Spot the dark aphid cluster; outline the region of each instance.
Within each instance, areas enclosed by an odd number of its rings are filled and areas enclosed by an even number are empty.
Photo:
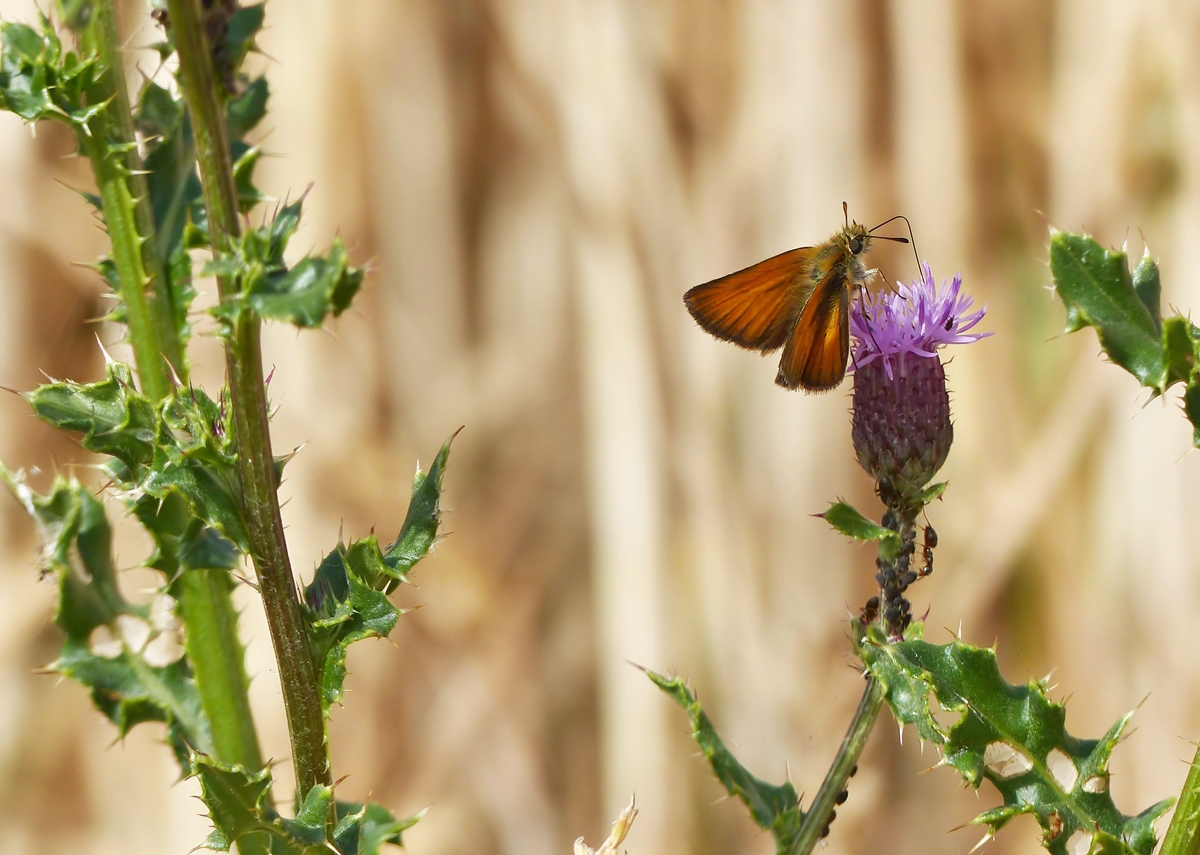
[[[822,830],[820,838],[824,839],[829,835],[831,825],[837,815],[836,809],[830,812],[829,819]],[[848,797],[848,789],[842,789],[836,798],[836,804],[841,805],[845,803]],[[859,768],[855,763],[850,772],[850,777],[854,776]]]
[[[911,517],[889,506],[881,518],[881,525],[898,533],[901,538],[901,545],[897,555],[891,559],[876,558],[876,580],[883,595],[870,598],[860,614],[863,624],[875,623],[882,613],[883,622],[890,636],[899,638],[912,621],[911,604],[906,595],[908,588],[920,578],[930,575],[933,570],[933,549],[937,543],[937,534],[931,525],[925,525],[922,552],[923,562],[918,570],[915,559],[917,548],[917,529]],[[888,499],[881,490],[881,498]]]
[[[231,21],[239,9],[238,0],[201,0],[201,5],[206,37],[210,48],[213,62],[226,93],[233,94],[238,91],[237,80],[237,67],[240,62],[240,57],[234,56],[230,48],[228,36]],[[168,11],[164,8],[154,8],[151,13],[152,19],[169,33],[171,24]]]

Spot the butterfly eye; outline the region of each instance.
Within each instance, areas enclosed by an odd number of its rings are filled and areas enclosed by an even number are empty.
[[[852,254],[856,255],[863,251],[863,241],[861,237],[853,237],[849,243],[849,248]]]

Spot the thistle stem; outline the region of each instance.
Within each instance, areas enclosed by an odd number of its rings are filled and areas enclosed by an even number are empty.
[[[81,135],[81,143],[91,159],[101,197],[127,311],[128,326],[143,390],[154,402],[161,402],[171,390],[168,361],[182,381],[187,377],[171,294],[158,249],[148,188],[136,150],[133,119],[125,80],[114,0],[97,0],[86,37],[100,56],[107,71],[99,80],[96,96],[112,103],[96,120],[91,135]],[[219,760],[255,771],[264,767],[249,700],[243,649],[237,632],[238,616],[232,602],[227,571],[194,569],[184,572],[178,582],[179,615],[184,625],[188,656],[194,670],[198,695],[213,735],[213,749]],[[152,301],[145,296],[146,266],[152,270],[157,293]],[[240,848],[245,855],[267,851],[262,842],[250,841]]]
[[[183,358],[182,345],[175,319],[174,300],[158,241],[154,239],[155,225],[148,184],[137,152],[134,119],[125,76],[114,0],[97,0],[93,6],[90,28],[97,52],[108,74],[102,76],[100,84],[112,99],[111,107],[102,114],[111,124],[108,135],[111,141],[123,145],[127,185],[135,202],[134,216],[136,228],[142,239],[141,256],[154,296],[151,318],[161,356],[155,360],[165,358],[182,382],[187,382],[187,365]],[[164,381],[169,384],[171,378],[164,373]]]
[[[78,135],[81,147],[92,163],[108,233],[112,244],[112,254],[120,285],[120,295],[126,307],[129,334],[142,391],[154,402],[162,401],[169,394],[170,388],[162,362],[161,347],[145,290],[147,279],[141,253],[141,245],[134,214],[134,202],[126,183],[123,166],[109,149],[107,140],[81,131]]]
[[[832,816],[839,794],[845,789],[883,705],[884,699],[882,687],[874,677],[868,677],[857,710],[832,764],[813,802],[805,815],[795,841],[787,851],[787,855],[808,855],[820,839]]]
[[[250,309],[238,313],[226,340],[227,377],[230,388],[244,513],[252,554],[280,676],[289,729],[299,803],[314,785],[331,783],[318,677],[289,559],[279,505],[261,355],[260,320]],[[240,231],[221,84],[214,69],[198,0],[168,0],[168,10],[180,63],[180,82],[193,122],[211,245],[218,256],[230,252]],[[231,277],[218,277],[219,297],[225,301],[236,296],[239,283]]]
[[[1200,746],[1198,746],[1181,793],[1170,825],[1164,839],[1159,855],[1200,855],[1200,795]]]

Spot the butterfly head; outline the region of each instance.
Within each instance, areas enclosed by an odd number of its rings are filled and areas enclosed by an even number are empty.
[[[858,256],[866,252],[873,238],[866,227],[856,222],[852,222],[838,235],[838,242],[843,245],[844,251],[853,256]]]

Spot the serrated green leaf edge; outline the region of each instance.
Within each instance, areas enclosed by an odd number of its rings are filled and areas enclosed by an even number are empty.
[[[819,515],[837,531],[856,540],[867,542],[875,541],[880,543],[880,556],[885,559],[897,554],[902,543],[898,533],[874,522],[846,502],[839,501],[831,504],[828,510]],[[943,489],[945,485],[934,485]]]
[[[304,592],[315,659],[321,676],[322,702],[325,715],[343,699],[347,650],[350,644],[368,638],[389,636],[401,613],[387,598],[401,584],[418,561],[428,553],[435,541],[440,523],[440,500],[445,469],[456,432],[444,443],[427,472],[417,469],[409,506],[397,540],[384,553],[374,535],[353,542],[347,547],[341,542],[324,558]]]
[[[1102,348],[1112,361],[1133,374],[1142,385],[1161,393],[1165,387],[1165,366],[1159,319],[1152,316],[1143,298],[1135,288],[1125,252],[1105,249],[1091,237],[1053,230],[1050,242],[1050,266],[1056,290],[1069,312],[1067,331],[1072,333],[1086,323],[1096,328]],[[1142,289],[1148,292],[1149,287],[1143,278]]]
[[[799,831],[804,815],[800,808],[798,795],[789,780],[777,786],[758,779],[735,758],[720,738],[711,722],[692,692],[681,678],[672,678],[647,670],[649,679],[684,709],[691,723],[694,740],[709,763],[714,774],[729,794],[737,797],[749,808],[752,818],[762,828],[771,832],[776,841],[778,854],[787,852]]]
[[[202,846],[211,850],[226,851],[235,843],[250,835],[270,836],[272,855],[312,855],[334,851],[342,855],[377,855],[385,844],[402,845],[401,833],[417,823],[423,814],[398,820],[388,810],[375,803],[334,802],[333,787],[315,785],[305,796],[294,819],[281,816],[270,802],[272,779],[269,767],[252,773],[240,766],[224,764],[204,754],[191,755],[191,776],[199,780],[203,800],[208,807],[214,829]],[[335,811],[336,825],[332,832],[331,847],[327,841],[327,822],[332,807]]]
[[[1153,824],[1174,802],[1168,798],[1136,816],[1123,815],[1115,806],[1108,791],[1108,759],[1133,713],[1123,716],[1101,740],[1080,740],[1065,732],[1065,706],[1048,700],[1045,683],[1037,681],[1018,687],[1003,681],[994,651],[970,646],[959,640],[936,646],[920,639],[920,627],[916,624],[904,641],[889,642],[877,627],[868,627],[857,648],[863,662],[884,688],[885,698],[900,724],[915,724],[921,736],[939,746],[943,764],[954,768],[975,788],[986,777],[1004,797],[1004,806],[980,814],[974,821],[987,827],[990,836],[1017,813],[1033,813],[1043,830],[1043,846],[1056,855],[1104,851],[1150,855],[1155,843]],[[948,727],[939,723],[930,707],[931,694],[942,708],[962,714]],[[1091,836],[1090,848],[1078,849],[1079,832]]]
[[[0,465],[0,478],[38,522],[44,540],[43,559],[45,570],[55,577],[60,591],[54,621],[66,635],[60,654],[46,670],[74,679],[89,690],[96,708],[114,724],[123,738],[138,723],[154,721],[166,723],[168,740],[184,768],[189,750],[211,750],[212,736],[186,658],[163,665],[151,665],[141,653],[157,631],[149,624],[148,609],[128,603],[119,590],[112,550],[112,529],[103,504],[75,479],[56,478],[48,495],[38,495],[25,483],[24,478]],[[122,630],[122,620],[145,622],[147,635],[140,650],[131,649]],[[93,633],[105,626],[115,646],[101,655],[99,646],[93,649]]]

